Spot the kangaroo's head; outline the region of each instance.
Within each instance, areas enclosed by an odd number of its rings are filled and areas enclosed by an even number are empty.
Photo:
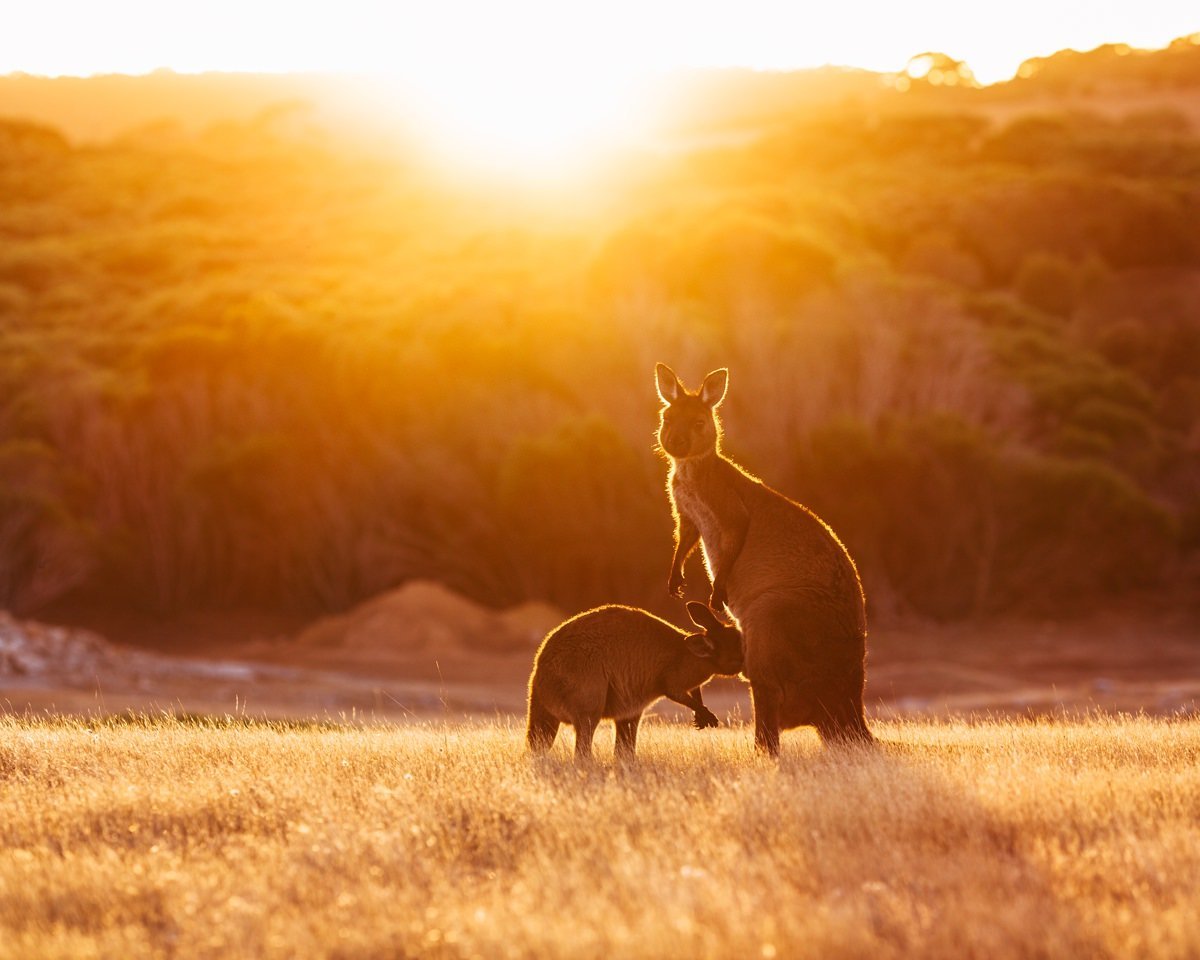
[[[659,362],[655,368],[657,392],[664,406],[660,413],[658,441],[661,448],[673,461],[703,456],[712,452],[717,448],[720,436],[720,424],[715,410],[724,398],[728,382],[728,369],[722,368],[707,374],[697,394],[687,391],[671,368]]]
[[[744,667],[742,636],[738,627],[723,622],[715,616],[708,606],[698,601],[689,601],[686,606],[690,619],[703,632],[687,636],[687,647],[692,654],[707,661],[714,674],[725,676],[737,675]]]

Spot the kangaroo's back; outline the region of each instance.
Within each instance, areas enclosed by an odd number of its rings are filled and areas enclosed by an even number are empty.
[[[686,636],[685,631],[647,611],[622,605],[611,604],[589,610],[570,618],[552,630],[543,641],[536,655],[536,663],[550,675],[574,676],[590,670],[608,675],[614,662],[630,663],[636,669],[642,665],[651,666],[663,657],[668,649]]]
[[[690,515],[699,532],[706,565],[715,583],[717,571],[728,565],[729,572],[725,580],[727,605],[739,620],[761,602],[785,595],[806,595],[813,605],[812,627],[837,635],[858,637],[866,633],[865,603],[855,563],[833,529],[811,510],[768,486],[718,451],[706,461],[677,463],[672,469],[670,487],[676,509]],[[740,545],[728,529],[735,526],[740,528]],[[728,556],[735,546],[739,549],[735,557]]]
[[[864,595],[855,562],[832,528],[810,509],[752,478],[733,465],[740,478],[737,482],[749,517],[744,548],[729,585],[730,608],[749,610],[763,599],[782,594],[805,596],[811,603],[811,623],[814,629],[836,636],[865,636],[867,627]]]
[[[683,648],[686,632],[647,611],[613,604],[582,612],[555,627],[540,645],[529,681],[530,721],[535,712],[551,714],[568,723],[583,713],[599,716],[619,714],[644,705],[655,682]]]

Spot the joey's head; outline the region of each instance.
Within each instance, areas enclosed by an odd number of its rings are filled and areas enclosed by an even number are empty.
[[[738,627],[722,622],[705,603],[690,601],[686,606],[689,617],[702,632],[689,635],[686,640],[689,651],[694,655],[707,661],[716,675],[731,676],[738,674],[744,667],[742,635]]]
[[[657,392],[664,406],[660,412],[658,435],[659,446],[674,461],[704,456],[717,449],[721,431],[716,409],[724,398],[728,381],[728,370],[724,368],[713,371],[706,376],[698,392],[694,393],[687,391],[671,368],[659,362],[655,369]]]

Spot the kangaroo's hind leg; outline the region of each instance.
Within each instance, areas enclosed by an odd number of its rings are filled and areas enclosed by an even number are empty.
[[[609,689],[608,680],[599,671],[577,678],[575,688],[571,693],[570,720],[575,730],[575,758],[577,762],[586,762],[592,760],[592,745],[596,727],[606,712],[605,707]]]
[[[619,719],[615,721],[616,730],[615,751],[616,760],[632,760],[635,755],[637,738],[641,717],[639,715],[634,717],[625,719]]]
[[[870,744],[875,741],[865,721],[863,698],[865,674],[862,653],[855,651],[850,643],[851,653],[841,662],[831,664],[820,690],[813,691],[811,698],[814,704],[812,721],[824,742],[861,743]]]
[[[755,749],[777,758],[780,750],[782,692],[777,683],[766,681],[751,681],[751,689],[755,727]]]
[[[577,715],[573,724],[576,736],[574,756],[577,763],[590,763],[593,759],[592,746],[596,728],[600,719],[598,715],[587,714],[583,715]]]

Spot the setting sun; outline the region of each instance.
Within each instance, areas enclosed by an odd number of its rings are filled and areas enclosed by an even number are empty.
[[[633,95],[635,79],[627,72],[598,65],[581,68],[565,62],[554,65],[526,61],[465,72],[450,66],[432,68],[415,75],[391,75],[385,82],[394,92],[398,118],[415,124],[436,155],[453,167],[543,179],[569,174],[602,158],[614,148],[634,142],[646,117]]]
[[[635,81],[652,74],[692,67],[744,67],[760,70],[792,70],[831,64],[898,73],[916,53],[937,49],[965,62],[981,83],[1013,77],[1023,60],[1067,47],[1086,49],[1111,41],[1154,47],[1200,28],[1194,5],[1177,0],[1095,5],[1081,18],[1075,6],[1024,0],[1008,6],[1002,19],[979,17],[960,3],[932,0],[902,6],[853,2],[820,11],[772,0],[702,7],[676,2],[565,5],[537,0],[500,4],[469,2],[381,5],[359,0],[313,5],[217,0],[185,19],[172,6],[146,0],[118,0],[105,6],[52,0],[22,9],[9,36],[21,41],[0,52],[0,70],[45,74],[143,73],[163,67],[177,71],[320,72],[383,76],[390,90],[382,109],[394,112],[397,123],[417,126],[440,159],[455,166],[549,178],[601,157],[608,149],[637,140],[646,119]]]

